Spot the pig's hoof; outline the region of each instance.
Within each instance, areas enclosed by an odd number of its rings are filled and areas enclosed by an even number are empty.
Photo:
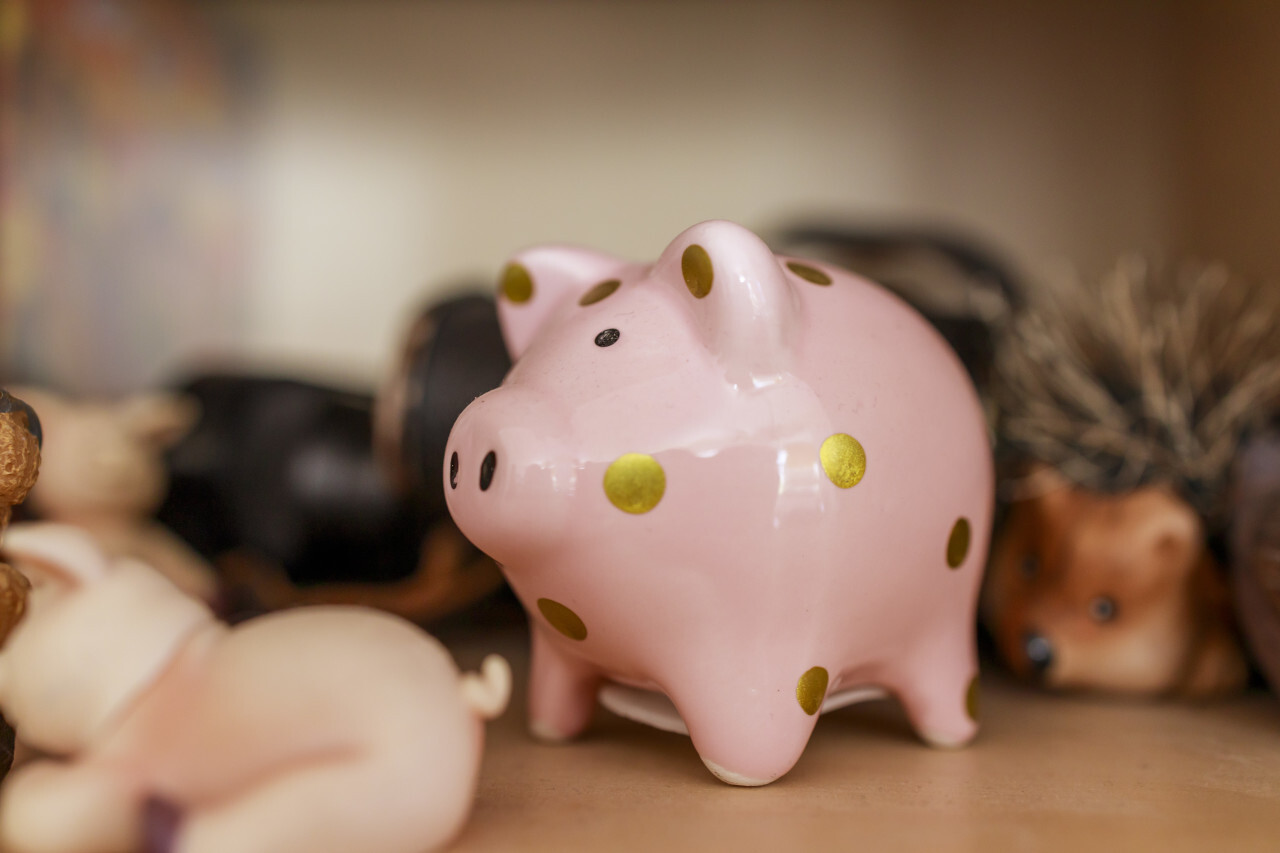
[[[977,732],[976,727],[967,733],[959,734],[953,731],[925,730],[920,732],[921,739],[929,746],[938,749],[953,750],[965,747],[973,740]]]
[[[177,836],[182,822],[182,810],[177,804],[156,796],[151,796],[143,804],[142,819],[143,853],[171,853],[175,849]]]
[[[703,763],[716,777],[727,784],[744,787],[757,787],[769,784],[775,780],[769,779],[756,779],[730,771],[713,762],[703,758]]]
[[[539,720],[530,720],[529,730],[534,738],[545,743],[558,744],[564,743],[572,739],[574,735],[564,733],[555,728],[547,722]]]

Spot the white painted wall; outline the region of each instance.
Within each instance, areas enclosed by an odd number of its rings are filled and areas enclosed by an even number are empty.
[[[669,2],[665,0],[403,0],[396,2],[241,0],[223,6],[260,49],[263,83],[252,140],[258,210],[244,355],[375,378],[398,345],[408,311],[429,295],[469,277],[492,278],[508,253],[529,243],[565,240],[650,259],[684,226],[718,216],[764,228],[801,215],[943,222],[964,226],[1029,264],[1062,258],[1095,268],[1125,248],[1167,248],[1173,226],[1175,151],[1168,138],[1175,113],[1166,4],[1158,2],[1067,3],[1017,0],[817,2]]]

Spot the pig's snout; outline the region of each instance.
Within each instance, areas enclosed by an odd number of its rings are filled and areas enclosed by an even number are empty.
[[[444,464],[445,492],[449,510],[462,533],[496,560],[505,564],[523,550],[541,545],[557,536],[566,523],[568,494],[574,487],[572,467],[556,451],[561,425],[543,422],[549,417],[529,408],[517,394],[514,400],[493,392],[472,404],[457,420],[448,442]]]

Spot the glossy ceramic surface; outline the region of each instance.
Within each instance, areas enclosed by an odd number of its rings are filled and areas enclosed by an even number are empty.
[[[716,776],[737,784],[767,784],[798,760],[820,711],[877,688],[898,696],[923,738],[941,746],[965,743],[976,732],[974,613],[991,521],[994,474],[984,419],[965,370],[939,335],[909,307],[874,284],[827,265],[775,256],[751,231],[715,220],[686,230],[649,266],[565,246],[536,248],[518,254],[504,272],[498,310],[515,364],[501,387],[477,399],[458,419],[449,442],[443,474],[451,512],[465,535],[499,562],[533,618],[530,727],[543,738],[569,738],[586,727],[600,688],[618,685],[666,694],[696,747]]]

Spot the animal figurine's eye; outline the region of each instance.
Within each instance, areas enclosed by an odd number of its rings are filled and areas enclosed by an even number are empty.
[[[620,333],[618,329],[610,328],[599,333],[595,338],[595,344],[600,347],[607,347],[612,345],[618,341],[620,337]]]
[[[1103,623],[1111,621],[1115,618],[1117,609],[1114,600],[1107,596],[1098,596],[1091,600],[1089,604],[1089,613],[1091,618],[1096,622]]]
[[[1038,557],[1033,554],[1028,554],[1023,557],[1019,567],[1021,575],[1026,579],[1033,580],[1038,576],[1040,568],[1040,562]]]

